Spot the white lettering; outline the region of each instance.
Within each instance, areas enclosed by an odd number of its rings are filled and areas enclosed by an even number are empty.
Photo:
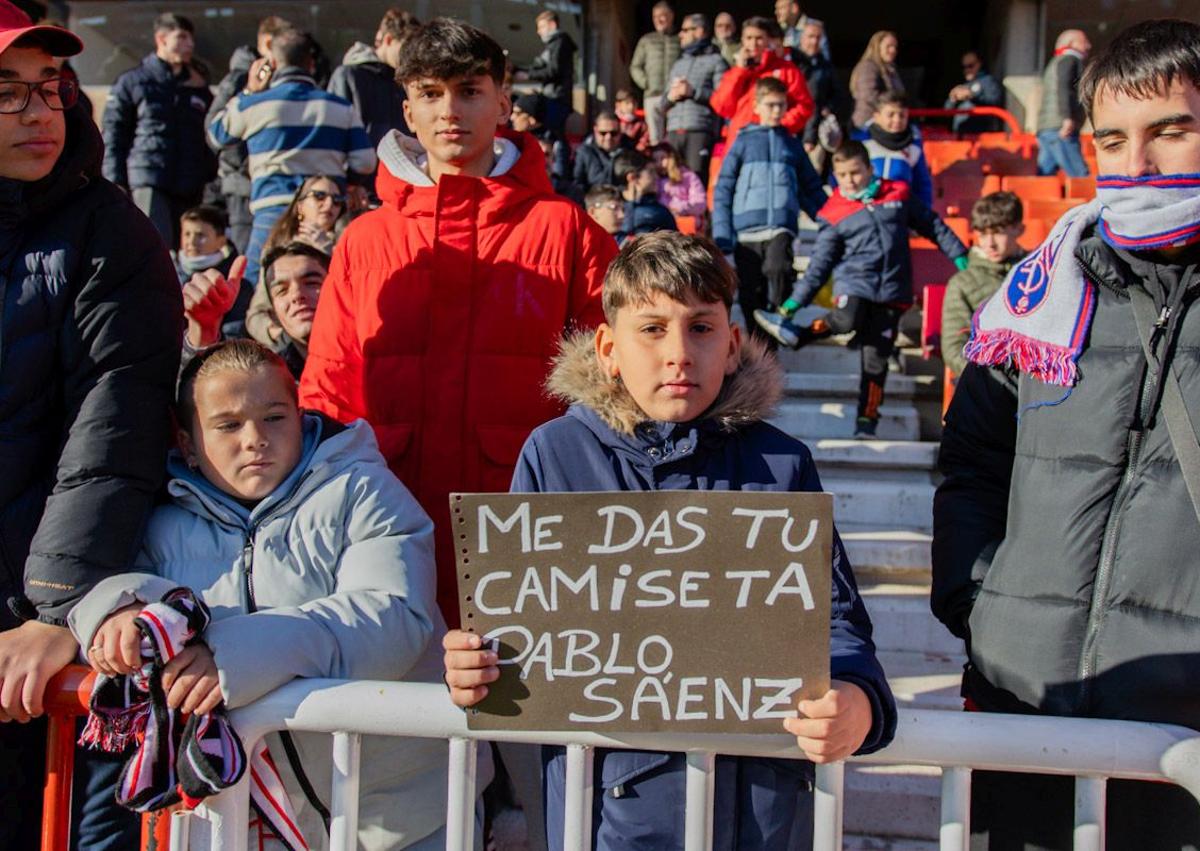
[[[739,720],[744,721],[748,719],[750,714],[750,691],[751,681],[750,677],[743,677],[742,682],[742,690],[740,703],[728,684],[723,678],[714,678],[715,692],[715,719],[722,720],[726,717],[725,708],[727,704],[732,708],[734,714]]]
[[[591,554],[611,554],[625,551],[635,546],[642,537],[644,532],[644,522],[638,512],[625,506],[616,505],[599,508],[597,514],[606,519],[606,525],[603,544],[590,544],[587,551]],[[616,525],[616,519],[618,515],[626,517],[634,523],[634,533],[623,543],[612,543]]]
[[[550,566],[550,599],[551,611],[558,611],[559,605],[558,593],[560,584],[573,594],[579,595],[584,589],[588,589],[589,606],[592,611],[599,611],[599,592],[597,574],[597,566],[593,564],[576,580],[572,581],[569,576],[556,566]]]
[[[700,590],[698,580],[710,578],[710,573],[698,571],[686,571],[681,575],[679,605],[684,608],[706,608],[710,606],[710,602],[707,598],[697,599],[689,597],[689,592]]]
[[[670,704],[662,684],[655,676],[647,676],[642,678],[635,690],[631,706],[630,720],[636,721],[640,719],[640,704],[645,703],[658,703],[663,720],[670,720],[671,716]],[[647,692],[651,690],[655,693],[651,696],[647,696]]]
[[[557,676],[570,677],[591,677],[601,672],[601,663],[599,657],[592,652],[600,643],[599,637],[596,633],[582,629],[567,629],[558,634],[558,638],[565,638],[567,642],[563,660],[563,666],[554,672]],[[588,663],[587,669],[579,670],[575,669],[575,660],[578,656],[586,659]],[[580,637],[588,639],[585,647],[579,647]]]
[[[773,605],[778,597],[783,594],[800,594],[805,610],[811,610],[816,607],[802,564],[791,562],[775,584],[765,601],[767,606]],[[795,576],[795,584],[788,586],[788,580]]]
[[[562,523],[563,515],[553,515],[535,519],[533,535],[533,551],[545,551],[560,550],[564,547],[561,542],[554,541],[550,542],[543,542],[552,537],[553,531],[545,527],[551,524]]]
[[[734,508],[732,512],[733,516],[753,517],[753,521],[747,535],[745,545],[746,549],[754,549],[763,522],[767,517],[784,518],[789,517],[789,512],[785,509],[760,509]]]
[[[544,588],[536,567],[530,566],[526,571],[519,589],[514,608],[517,613],[523,612],[527,597],[536,597],[543,610],[549,612],[554,611],[546,597]]]
[[[585,698],[589,700],[607,703],[614,708],[606,714],[595,716],[588,716],[575,713],[569,713],[569,721],[577,723],[603,723],[615,720],[620,717],[624,709],[623,705],[618,699],[598,694],[598,690],[604,686],[615,685],[616,679],[609,677],[594,680],[588,683],[583,692]]]
[[[803,682],[802,678],[783,679],[755,678],[755,686],[764,689],[774,689],[775,692],[760,696],[760,706],[754,710],[753,719],[759,719],[786,718],[797,717],[798,713],[792,701],[792,694],[802,688]]]
[[[741,580],[741,586],[735,604],[735,608],[745,608],[748,604],[749,594],[751,589],[751,585],[754,579],[770,578],[770,572],[765,570],[757,571],[726,571],[724,575],[728,579]]]
[[[672,605],[675,601],[675,592],[669,588],[654,585],[654,580],[660,577],[671,577],[672,570],[663,569],[646,572],[639,577],[637,583],[638,589],[647,594],[657,595],[657,599],[638,599],[635,603],[635,607],[642,608],[662,607]]]
[[[501,520],[489,505],[481,504],[478,509],[479,554],[489,553],[488,534],[488,526],[489,522],[495,526],[501,534],[507,534],[520,521],[522,552],[530,552],[529,502],[523,502],[507,520]]]
[[[688,703],[701,703],[705,697],[701,694],[691,694],[692,687],[703,688],[708,682],[708,677],[684,677],[679,680],[679,691],[677,700],[675,718],[680,721],[693,720],[705,720],[709,717],[706,711],[693,711],[688,709]]]
[[[513,610],[509,607],[493,607],[483,603],[483,593],[486,587],[493,582],[513,577],[510,571],[499,571],[487,574],[480,578],[475,586],[474,600],[475,604],[482,614],[489,615],[509,615]]]
[[[647,674],[658,674],[665,670],[669,667],[673,657],[673,648],[665,637],[658,635],[646,636],[639,645],[637,656],[638,667]],[[656,644],[663,648],[663,661],[657,666],[652,666],[646,661],[647,649]]]
[[[675,548],[658,547],[654,550],[655,554],[669,554],[685,552],[701,545],[705,539],[706,535],[705,529],[701,526],[685,519],[688,514],[708,515],[707,509],[699,506],[690,506],[682,509],[676,514],[676,522],[682,527],[694,533],[695,537],[690,542]]]

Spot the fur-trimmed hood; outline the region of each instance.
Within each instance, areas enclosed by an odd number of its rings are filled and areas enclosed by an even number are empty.
[[[581,405],[590,409],[613,430],[624,435],[633,435],[636,427],[649,420],[622,383],[606,376],[594,353],[594,332],[581,332],[565,338],[546,384],[547,393],[569,405]],[[776,357],[759,341],[748,335],[743,338],[739,368],[727,378],[714,404],[702,417],[702,422],[710,422],[726,433],[770,417],[783,394],[784,372]]]

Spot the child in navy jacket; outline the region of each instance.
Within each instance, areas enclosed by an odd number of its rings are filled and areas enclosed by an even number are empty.
[[[874,438],[899,316],[914,302],[909,234],[911,230],[933,241],[961,270],[967,266],[967,248],[932,210],[912,196],[908,184],[874,177],[867,150],[861,142],[849,141],[832,154],[833,168],[839,187],[820,212],[817,243],[807,271],[778,312],[756,310],[752,319],[764,330],[785,346],[796,348],[831,335],[855,331],[862,362],[855,437]],[[832,272],[834,279],[834,308],[803,327],[796,327],[788,320],[798,309],[808,305]]]
[[[758,342],[744,340],[729,315],[736,283],[715,245],[701,238],[660,231],[627,244],[609,269],[604,286],[605,323],[593,334],[579,335],[565,344],[548,384],[550,392],[571,405],[567,414],[536,429],[523,448],[512,483],[514,492],[709,490],[821,491],[820,481],[808,447],[764,421],[782,393],[783,377],[778,363]],[[895,732],[895,703],[875,654],[870,623],[840,540],[834,535],[831,605],[831,690],[819,700],[799,702],[800,717],[783,722],[809,760],[828,762],[886,747]],[[593,847],[603,850],[661,851],[682,848],[684,830],[685,760],[682,754],[600,749],[594,762]],[[811,761],[718,757],[714,847],[791,851],[811,843]],[[499,674],[495,654],[482,648],[479,636],[456,630],[445,639],[447,679],[453,701],[465,707],[480,701]],[[544,781],[549,847],[562,848],[564,821],[565,758],[560,749],[546,748]]]

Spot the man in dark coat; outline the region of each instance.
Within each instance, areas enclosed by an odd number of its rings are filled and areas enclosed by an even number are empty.
[[[395,70],[399,65],[400,52],[406,39],[420,27],[419,21],[410,13],[390,8],[384,15],[374,38],[374,47],[358,41],[347,50],[342,65],[335,69],[327,87],[328,91],[350,101],[354,106],[372,144],[376,146],[390,130],[397,129],[407,135],[411,135],[403,114],[404,90],[395,80]]]
[[[515,80],[540,83],[540,92],[549,102],[545,124],[555,132],[561,132],[567,117],[572,110],[572,95],[574,84],[574,57],[577,47],[569,34],[561,29],[558,14],[551,10],[545,10],[537,16],[535,24],[537,33],[544,45],[542,51],[527,68],[517,70]]]
[[[1200,521],[1179,460],[1197,447],[1193,430],[1175,432],[1171,392],[1195,423],[1200,405],[1200,310],[1196,306],[1200,249],[1195,175],[1200,163],[1200,26],[1180,21],[1147,21],[1119,34],[1087,70],[1078,88],[1096,133],[1101,198],[1060,225],[1030,262],[1022,261],[994,297],[999,312],[978,311],[966,365],[948,411],[939,464],[945,478],[934,501],[933,612],[966,643],[969,659],[962,688],[969,708],[997,712],[1123,719],[1200,727],[1200,569]],[[975,773],[970,828],[991,848],[1072,847],[1072,779]],[[1109,848],[1176,849],[1200,846],[1200,808],[1187,791],[1165,784],[1111,781],[1106,788]],[[1060,325],[1019,339],[1007,356],[996,357],[988,344],[991,326],[1008,336],[1022,330],[989,321],[998,316],[1011,326],[1033,312]],[[1068,333],[1066,375],[1034,364],[1046,339]],[[1132,244],[1126,237],[1141,226],[1152,232]]]
[[[204,186],[216,173],[216,159],[205,142],[205,118],[213,99],[206,80],[192,66],[193,26],[187,18],[169,13],[158,16],[154,28],[156,51],[144,58],[139,66],[122,74],[111,88],[103,119],[105,147],[104,177],[130,191],[137,206],[149,217],[170,248],[177,247],[180,214],[201,202]]]
[[[1004,86],[984,66],[980,54],[973,49],[963,54],[961,64],[964,81],[950,90],[945,105],[947,109],[968,109],[976,107],[1002,107],[1004,103]],[[975,133],[1002,130],[1003,126],[999,119],[991,117],[959,115],[952,120],[952,129],[957,133]]]
[[[614,185],[613,167],[617,155],[623,151],[633,149],[632,143],[621,132],[618,118],[613,112],[606,110],[598,113],[593,126],[593,134],[576,150],[573,174],[578,196],[583,197],[594,185]]]
[[[167,251],[155,229],[120,190],[99,176],[103,146],[94,122],[76,103],[72,82],[60,77],[62,57],[79,53],[83,46],[73,35],[53,27],[35,27],[9,0],[0,0],[0,75],[9,94],[0,97],[0,331],[5,346],[0,371],[0,599],[0,721],[26,722],[43,713],[43,693],[50,677],[80,651],[65,625],[67,613],[97,580],[131,568],[155,491],[161,485],[169,436],[168,404],[172,396],[182,330],[180,290]],[[45,742],[43,725],[0,723],[0,848],[36,848]]]

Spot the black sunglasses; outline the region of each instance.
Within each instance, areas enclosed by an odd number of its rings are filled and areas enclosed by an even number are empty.
[[[340,206],[344,206],[348,197],[344,194],[336,194],[321,190],[310,190],[301,196],[300,200],[304,200],[310,197],[315,199],[318,203],[322,203],[328,199],[332,199],[334,203]]]

